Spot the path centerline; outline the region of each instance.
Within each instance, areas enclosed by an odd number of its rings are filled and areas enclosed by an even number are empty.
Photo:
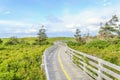
[[[67,79],[67,80],[71,80],[70,76],[69,76],[64,67],[61,59],[60,55],[61,47],[58,53],[58,58],[60,65],[61,68]]]

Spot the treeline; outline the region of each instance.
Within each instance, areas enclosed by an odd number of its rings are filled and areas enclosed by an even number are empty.
[[[15,45],[19,44],[30,45],[30,44],[37,45],[46,45],[50,43],[47,41],[48,36],[47,38],[47,36],[45,32],[47,31],[44,29],[44,26],[42,26],[38,33],[38,37],[35,39],[33,43],[29,43],[29,41],[25,41],[24,39],[15,37],[16,36],[13,36],[7,39],[8,40],[4,42],[4,40],[0,39],[0,44],[9,45]]]
[[[85,36],[81,37],[80,30],[78,29],[76,29],[76,32],[74,36],[75,36],[76,42],[71,41],[66,43],[68,44],[68,45],[73,48],[82,52],[84,52],[91,55],[102,58],[103,59],[115,64],[120,65],[120,56],[119,58],[120,54],[120,26],[118,17],[115,14],[111,19],[104,23],[99,23],[101,24],[100,27],[98,35],[94,36],[90,36],[89,33]]]
[[[36,38],[21,38],[13,37],[2,39],[0,39],[0,80],[46,80],[45,74],[44,73],[41,69],[42,57],[44,50],[50,46],[48,42],[47,41],[47,35],[45,35],[45,30],[43,26],[39,31],[38,33],[38,37]]]

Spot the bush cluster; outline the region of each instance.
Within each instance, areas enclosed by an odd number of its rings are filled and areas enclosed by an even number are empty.
[[[1,55],[0,58],[0,80],[45,80],[45,75],[43,71],[42,71],[40,66],[42,62],[42,56],[44,50],[46,50],[44,49],[48,47],[48,45],[45,46],[45,45],[41,47],[42,46],[36,45],[26,45],[22,46],[18,45],[13,45],[11,46],[3,46],[7,49],[3,50],[1,50],[0,55]]]
[[[116,64],[120,66],[120,56],[119,58],[120,54],[120,40],[118,39],[112,39],[108,41],[102,40],[95,39],[97,40],[93,40],[83,45],[74,45],[73,46],[74,42],[67,43],[69,47],[70,47],[77,50],[88,54],[93,56],[101,58],[110,62]]]
[[[103,49],[109,46],[110,44],[110,43],[104,40],[94,40],[90,42],[84,45],[89,48],[92,47],[96,47],[100,49]]]

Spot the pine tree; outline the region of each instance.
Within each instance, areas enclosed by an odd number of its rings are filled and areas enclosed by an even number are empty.
[[[42,24],[42,26],[40,30],[39,29],[37,42],[39,44],[41,44],[47,40],[47,36],[45,32],[46,32],[46,30]]]
[[[118,22],[118,18],[115,14],[109,21],[105,22],[105,24],[101,24],[100,31],[99,32],[100,36],[104,39],[106,39],[110,38],[114,36],[113,33],[117,33],[118,35],[119,31],[115,28],[119,26],[116,25],[116,22]]]
[[[76,29],[75,35],[74,35],[77,42],[80,42],[81,41],[81,37],[80,32],[82,32],[78,29]]]

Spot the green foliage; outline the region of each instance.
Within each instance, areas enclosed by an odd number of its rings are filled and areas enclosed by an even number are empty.
[[[7,45],[15,45],[19,43],[19,41],[16,37],[12,37],[4,44]]]
[[[22,39],[19,41],[19,44],[26,45],[30,45],[30,43]]]
[[[41,69],[40,64],[41,66],[42,60],[42,56],[43,52],[45,49],[46,48],[49,46],[45,45],[47,46],[43,45],[45,46],[33,45],[26,45],[22,46],[18,45],[15,45],[11,46],[3,46],[7,49],[3,50],[1,50],[0,53],[1,57],[0,55],[0,80],[45,80],[45,76]]]
[[[103,49],[109,46],[109,42],[102,40],[94,40],[90,42],[85,45],[85,46],[89,48],[92,47],[96,47],[100,49]]]
[[[114,44],[118,45],[116,44],[120,44],[120,39],[116,38],[111,39],[107,40],[112,44],[114,45]]]
[[[0,38],[0,44],[4,43],[3,42]]]
[[[45,42],[47,40],[47,36],[45,32],[47,31],[44,29],[44,26],[41,26],[43,27],[39,30],[38,35],[38,39],[37,39],[35,44],[40,44],[44,44],[44,40]],[[42,42],[43,42],[43,43],[42,43]]]
[[[69,47],[69,45],[74,46],[79,46],[83,44],[79,42],[74,42],[70,41],[68,42],[67,43]]]
[[[112,17],[109,21],[105,22],[105,24],[101,24],[100,31],[99,29],[99,33],[101,37],[101,38],[106,39],[115,37],[114,36],[113,32],[114,33],[117,33],[118,36],[120,36],[120,23],[119,25],[115,23],[119,21],[118,17],[115,15],[113,16]]]
[[[40,66],[42,62],[42,56],[45,49],[48,48],[49,45],[32,45],[32,44],[36,38],[10,38],[6,39],[3,39],[3,42],[7,43],[9,41],[13,43],[16,43],[13,45],[9,44],[9,46],[7,45],[0,45],[1,49],[0,47],[0,80],[46,80],[44,72],[42,71]],[[16,44],[17,44],[16,46],[15,44]]]
[[[87,43],[84,45],[72,45],[72,42],[66,44],[68,44],[68,46],[70,46],[72,48],[77,50],[88,54],[94,56],[101,58],[115,64],[120,66],[120,56],[119,58],[120,54],[120,39],[116,38],[112,39],[109,39],[109,41],[101,40],[93,40],[88,43]]]
[[[81,42],[81,37],[80,32],[82,32],[78,29],[76,29],[75,36],[74,34],[75,39],[77,42]]]

